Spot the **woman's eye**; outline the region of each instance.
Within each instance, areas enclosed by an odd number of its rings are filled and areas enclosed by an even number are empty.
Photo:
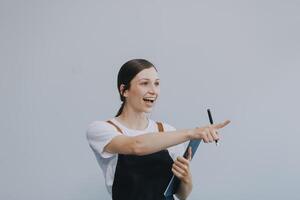
[[[150,84],[148,83],[150,82],[142,82],[141,85],[145,85],[145,86]],[[154,84],[155,86],[159,86],[159,82],[155,82]]]

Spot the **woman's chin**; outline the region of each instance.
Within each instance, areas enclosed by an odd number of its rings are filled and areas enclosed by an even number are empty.
[[[145,108],[144,111],[146,113],[150,113],[153,109],[153,107],[147,107],[149,108]]]

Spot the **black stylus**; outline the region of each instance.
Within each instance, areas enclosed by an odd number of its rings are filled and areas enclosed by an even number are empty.
[[[211,109],[207,109],[207,111],[210,123],[212,126],[213,122],[212,116],[210,110]],[[218,140],[215,140],[216,145],[218,146]]]

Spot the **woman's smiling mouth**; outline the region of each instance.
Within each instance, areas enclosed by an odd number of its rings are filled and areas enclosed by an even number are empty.
[[[155,102],[156,98],[143,98],[143,100],[144,100],[146,104],[151,105]]]

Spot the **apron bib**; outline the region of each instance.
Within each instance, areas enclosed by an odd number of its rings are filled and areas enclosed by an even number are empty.
[[[143,156],[118,154],[118,159],[112,189],[112,200],[164,200],[166,199],[163,194],[173,174],[171,170],[173,162],[173,160],[170,156],[167,150],[163,150],[158,152]],[[163,127],[160,122],[156,122],[158,127],[159,132],[164,132]],[[123,133],[121,129],[111,121],[106,121],[116,127],[119,132]],[[174,199],[171,196],[170,200]]]

